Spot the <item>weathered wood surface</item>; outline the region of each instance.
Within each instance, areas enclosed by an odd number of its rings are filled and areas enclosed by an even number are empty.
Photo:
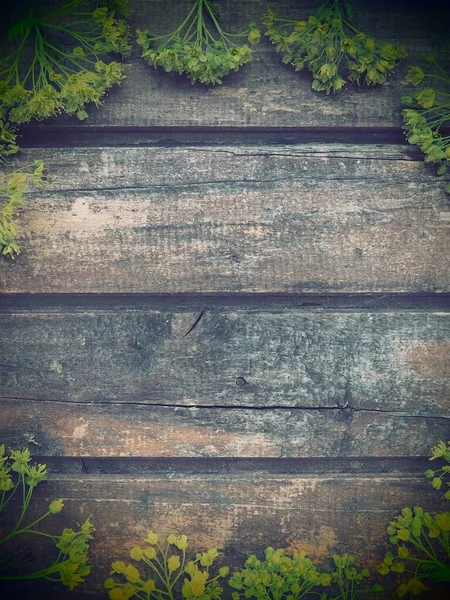
[[[193,552],[216,546],[224,553],[219,563],[241,569],[248,554],[262,551],[267,545],[303,549],[312,557],[322,562],[333,552],[349,552],[357,556],[360,565],[374,568],[381,560],[387,547],[386,527],[404,506],[422,505],[428,511],[444,510],[446,506],[424,476],[395,474],[373,475],[277,475],[262,471],[253,473],[193,474],[177,472],[152,476],[88,476],[52,475],[48,483],[36,487],[32,516],[44,510],[53,498],[63,498],[65,505],[64,511],[47,522],[48,529],[57,533],[65,526],[80,523],[89,517],[97,530],[92,548],[92,560],[96,567],[84,588],[84,592],[100,592],[114,560],[127,560],[130,549],[142,542],[150,528],[164,536],[172,532],[187,534]],[[389,590],[393,580],[383,578],[382,582]],[[48,555],[43,548],[41,557],[48,559]],[[33,587],[36,594],[40,584]]]
[[[51,122],[62,126],[130,128],[141,127],[242,127],[291,128],[300,127],[337,128],[399,127],[401,123],[401,98],[409,89],[403,79],[409,64],[424,64],[424,55],[433,51],[445,65],[450,59],[449,35],[450,9],[447,2],[433,1],[427,3],[381,0],[363,0],[355,5],[355,25],[378,38],[398,44],[404,43],[409,54],[390,81],[383,86],[368,88],[351,85],[334,96],[312,92],[310,72],[296,73],[292,67],[284,65],[269,40],[264,35],[260,45],[255,47],[253,61],[225,78],[222,86],[192,85],[185,77],[151,68],[140,58],[140,48],[136,46],[133,56],[125,61],[126,78],[120,89],[111,90],[101,109],[89,108],[89,119],[81,123],[75,118],[59,117]],[[132,0],[130,18],[131,30],[148,28],[159,33],[171,31],[186,15],[191,4],[188,0]],[[221,0],[216,2],[225,30],[241,32],[252,19],[259,22],[267,7],[267,0],[244,2],[238,0]],[[295,0],[271,0],[270,6],[279,17],[297,19],[306,18],[321,3],[316,0],[306,0],[300,4]]]
[[[146,310],[94,311],[70,311],[4,313],[0,315],[0,326],[5,343],[0,346],[0,397],[83,402],[108,402],[197,406],[337,408],[342,407],[369,410],[402,411],[412,415],[449,417],[450,355],[450,313],[405,311],[377,312],[252,311],[248,310],[206,312],[193,330],[186,335],[199,313]]]
[[[71,148],[39,150],[51,176],[48,187],[27,198],[22,220],[22,255],[15,261],[2,260],[0,266],[0,291],[13,293],[140,292],[157,293],[202,292],[404,292],[445,291],[450,289],[450,263],[448,259],[450,213],[443,183],[438,181],[433,168],[412,157],[410,149],[393,146],[318,145],[272,147],[188,148]],[[29,149],[14,164],[26,164],[37,155]]]
[[[423,416],[406,411],[356,411],[349,409],[274,409],[256,410],[232,408],[197,408],[150,406],[131,404],[84,404],[2,399],[0,409],[0,440],[9,448],[30,446],[35,456],[76,457],[149,457],[168,458],[217,457],[257,458],[368,457],[426,456],[435,440],[447,439],[450,429],[450,419]]]

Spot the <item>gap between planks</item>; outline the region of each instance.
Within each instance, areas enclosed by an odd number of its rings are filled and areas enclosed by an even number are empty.
[[[181,458],[163,457],[94,457],[90,456],[70,457],[41,456],[33,452],[33,457],[39,457],[39,461],[45,463],[53,479],[59,475],[66,475],[82,473],[88,475],[116,475],[143,476],[168,474],[173,477],[198,474],[225,475],[232,473],[237,476],[250,473],[259,474],[264,473],[277,475],[292,474],[310,476],[318,476],[338,474],[354,475],[367,474],[391,476],[421,476],[429,466],[429,459],[425,457],[325,457],[296,458],[212,457],[185,457]]]
[[[21,146],[25,148],[49,148],[87,146],[87,147],[144,146],[171,147],[182,146],[215,145],[219,146],[230,145],[249,146],[310,143],[376,144],[405,145],[405,138],[401,128],[354,128],[350,127],[320,128],[275,128],[270,130],[260,127],[231,128],[191,127],[117,127],[113,126],[97,127],[74,127],[62,128],[50,125],[34,124],[21,127]],[[421,155],[420,151],[411,147],[417,155]]]
[[[20,310],[41,310],[46,311],[63,310],[68,308],[78,310],[133,310],[142,309],[187,311],[198,310],[225,312],[232,310],[252,310],[295,309],[311,311],[363,311],[404,310],[418,311],[443,310],[450,308],[450,293],[433,293],[370,293],[336,294],[294,293],[287,294],[279,293],[261,293],[195,294],[185,293],[163,294],[127,293],[121,294],[110,293],[28,294],[24,293],[0,294],[0,312],[14,312]]]

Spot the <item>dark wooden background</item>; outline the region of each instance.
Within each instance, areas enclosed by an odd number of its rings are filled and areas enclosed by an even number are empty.
[[[430,50],[449,66],[450,7],[444,2],[415,3],[361,0],[355,3],[355,21],[366,32],[406,45],[410,55],[386,86],[368,89],[351,86],[330,97],[311,91],[309,75],[284,66],[266,38],[254,51],[255,59],[217,87],[192,85],[181,76],[155,71],[140,61],[138,48],[126,63],[127,78],[84,123],[64,116],[24,128],[18,166],[42,157],[51,176],[47,187],[28,196],[22,217],[21,256],[0,262],[0,442],[12,448],[28,445],[37,459],[49,465],[50,481],[36,488],[36,511],[53,498],[64,497],[65,511],[53,521],[54,530],[90,517],[97,529],[93,549],[94,573],[80,590],[81,596],[100,594],[112,560],[123,559],[148,531],[187,533],[196,551],[216,544],[225,553],[221,563],[242,566],[245,556],[269,546],[305,548],[317,560],[333,552],[357,553],[361,561],[376,567],[387,548],[385,527],[403,506],[420,504],[435,511],[441,504],[423,475],[431,446],[450,434],[450,277],[449,244],[450,204],[443,182],[413,147],[405,145],[401,130],[401,97],[409,90],[403,78],[408,64],[420,63]],[[131,27],[167,30],[187,11],[188,0],[131,0]],[[265,13],[266,1],[217,0],[225,26],[236,31]],[[275,12],[299,19],[316,6],[314,1],[274,0],[270,3]],[[66,597],[37,583],[27,597]]]

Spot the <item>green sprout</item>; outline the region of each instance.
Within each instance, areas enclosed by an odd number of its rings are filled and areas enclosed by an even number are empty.
[[[123,67],[115,61],[107,63],[102,60],[107,53],[112,52],[125,56],[131,49],[128,43],[128,27],[124,21],[115,17],[115,13],[106,6],[101,6],[92,11],[83,8],[84,0],[71,0],[49,14],[41,15],[30,9],[26,18],[16,24],[9,30],[8,37],[13,49],[0,59],[0,153],[10,154],[18,150],[15,142],[16,132],[12,127],[35,119],[40,120],[65,112],[82,120],[88,116],[84,106],[91,102],[99,105],[105,93],[112,85],[120,83],[123,78]]]
[[[428,579],[437,583],[450,584],[450,511],[433,515],[416,506],[412,509],[404,508],[399,516],[394,519],[387,528],[390,543],[397,547],[395,552],[388,552],[377,570],[383,575],[390,573],[406,573],[410,578],[398,586],[397,595],[401,598],[408,594],[410,598],[420,595],[428,589],[422,581]],[[446,462],[450,462],[450,445],[440,440],[437,445],[432,448],[431,460],[443,458]],[[433,471],[429,470],[425,471],[426,476],[433,479],[432,484],[436,490],[440,490],[442,486],[442,479],[450,470],[446,464],[440,469]],[[448,491],[444,496],[450,500]]]
[[[318,572],[313,562],[302,552],[295,550],[292,557],[286,555],[284,550],[268,547],[265,551],[265,560],[261,561],[254,555],[250,556],[245,563],[244,569],[233,574],[229,580],[229,585],[238,591],[232,594],[233,600],[239,600],[239,598],[253,598],[259,600],[298,600],[309,593],[317,593],[310,591],[317,586],[327,586],[331,584],[331,575]]]
[[[29,189],[31,185],[42,185],[44,177],[44,165],[42,161],[36,159],[31,166],[19,169],[5,174],[0,171],[0,255],[13,257],[21,252],[16,240],[19,232],[19,223],[17,219],[17,214],[23,204],[23,199],[24,195]]]
[[[134,565],[120,561],[113,561],[111,573],[120,575],[126,580],[123,584],[110,577],[105,582],[105,586],[109,591],[109,600],[127,600],[134,597],[144,600],[174,600],[180,598],[188,600],[219,600],[223,591],[217,579],[227,576],[229,571],[228,567],[221,567],[216,577],[210,578],[209,569],[219,555],[217,549],[212,548],[202,553],[197,553],[195,560],[187,560],[186,551],[188,544],[186,535],[177,536],[171,533],[167,538],[165,549],[159,543],[159,536],[150,530],[145,539],[146,547],[135,547],[130,551],[130,556],[133,560],[144,563],[150,569],[151,578],[144,579],[140,572]]]
[[[443,479],[450,474],[450,441],[447,444],[443,441],[439,441],[437,445],[432,448],[432,455],[428,460],[435,460],[441,458],[445,460],[449,464],[445,465],[438,469],[434,470],[429,469],[424,473],[428,478],[432,479],[432,484],[435,489],[440,490],[442,489]],[[443,496],[450,501],[450,490],[447,490]],[[450,482],[446,482],[446,486],[450,487]]]
[[[235,34],[224,32],[220,25],[217,14],[210,0],[195,0],[191,9],[185,19],[174,31],[164,35],[158,35],[151,33],[147,30],[138,30],[137,42],[143,49],[142,56],[147,60],[148,64],[157,68],[161,68],[168,72],[174,71],[180,74],[185,73],[193,84],[197,81],[206,84],[222,84],[222,78],[232,70],[237,71],[243,65],[252,59],[252,51],[247,44],[238,45],[234,40],[244,37],[252,44],[257,44],[261,38],[255,22],[250,23],[246,31]]]
[[[433,54],[426,56],[426,60],[434,71],[429,73],[417,66],[410,66],[405,80],[414,86],[418,86],[427,80],[433,81],[438,87],[426,87],[415,93],[402,98],[403,103],[409,107],[403,110],[404,130],[408,142],[418,146],[425,155],[425,162],[437,164],[437,175],[442,176],[448,174],[450,163],[450,135],[444,135],[441,130],[445,127],[450,126],[450,74],[443,69],[437,62]],[[450,194],[450,182],[446,187],[446,191]]]
[[[66,527],[60,535],[51,535],[40,530],[37,526],[49,516],[60,513],[65,505],[61,499],[51,501],[46,512],[30,523],[26,524],[26,516],[36,486],[47,479],[46,465],[30,465],[31,456],[28,449],[11,451],[9,457],[5,452],[5,445],[0,445],[0,520],[2,524],[0,539],[0,581],[45,579],[55,582],[60,582],[72,590],[91,572],[88,563],[89,541],[94,530],[88,519],[77,532]],[[8,553],[5,549],[9,541],[24,536],[34,535],[46,538],[52,541],[58,550],[57,558],[48,566],[37,571],[17,574],[17,570],[24,562],[23,557],[18,556],[18,550]],[[12,499],[21,501],[21,511],[13,527],[7,533],[5,528],[6,520],[5,510]]]
[[[391,522],[387,529],[391,544],[396,546],[396,553],[388,552],[378,570],[383,576],[391,572],[409,574],[409,579],[405,582],[400,584],[397,589],[398,596],[402,597],[409,593],[411,597],[416,596],[427,590],[424,579],[429,579],[439,582],[450,582],[450,512],[443,513],[433,516],[420,507],[404,508],[399,516]]]
[[[321,596],[321,600],[355,600],[360,594],[371,593],[378,593],[383,591],[383,587],[378,584],[373,585],[370,589],[360,589],[360,585],[364,579],[370,576],[369,570],[365,568],[359,571],[354,567],[355,558],[347,553],[341,556],[337,555],[333,555],[333,559],[336,569],[331,575],[332,581],[338,588],[339,592],[337,596],[330,597],[325,594]]]
[[[263,21],[267,29],[266,34],[276,46],[276,51],[282,54],[282,59],[285,64],[292,64],[297,72],[306,68],[313,74],[312,89],[316,91],[324,91],[329,94],[342,88],[346,83],[345,78],[360,85],[383,84],[394,71],[395,67],[406,54],[403,47],[395,48],[391,43],[382,42],[358,30],[352,23],[353,16],[350,4],[345,0],[326,0],[307,20],[299,21],[278,18],[269,7]]]

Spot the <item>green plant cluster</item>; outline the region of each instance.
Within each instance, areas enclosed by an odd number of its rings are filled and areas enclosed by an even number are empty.
[[[440,176],[448,174],[450,163],[450,135],[443,135],[441,131],[443,127],[450,126],[450,73],[446,72],[436,61],[434,55],[429,54],[426,58],[427,63],[431,66],[432,72],[427,72],[418,66],[410,66],[406,79],[412,86],[418,86],[430,79],[437,87],[424,87],[414,94],[403,97],[402,102],[410,108],[403,109],[404,130],[408,142],[418,146],[425,155],[425,161],[438,164],[437,172]],[[446,191],[450,194],[450,183],[446,186]]]
[[[63,583],[71,590],[89,574],[88,551],[94,529],[88,519],[77,532],[66,528],[61,535],[51,535],[36,528],[44,519],[61,511],[64,505],[62,500],[53,500],[44,514],[26,525],[25,520],[35,487],[47,478],[46,465],[30,465],[31,456],[28,449],[12,451],[7,456],[4,446],[0,446],[0,571],[0,580],[36,579],[41,578]],[[143,600],[220,600],[224,591],[218,580],[228,577],[229,568],[223,565],[212,578],[209,571],[220,554],[215,547],[195,555],[195,560],[187,557],[188,539],[186,535],[170,534],[162,545],[158,534],[148,530],[144,546],[134,546],[130,552],[131,559],[142,564],[140,570],[130,562],[116,561],[112,563],[111,576],[104,582],[111,600],[128,600],[134,597]],[[227,583],[235,590],[232,595],[233,600],[243,598],[261,600],[298,600],[304,597],[319,596],[321,600],[355,600],[359,595],[382,592],[383,588],[377,583],[369,589],[363,589],[363,582],[371,575],[367,569],[358,570],[355,565],[355,558],[349,554],[333,555],[334,571],[321,573],[305,552],[295,550],[289,555],[285,550],[268,547],[265,551],[265,559],[260,561],[254,554],[248,558],[243,569],[232,574]],[[378,570],[383,576],[393,572],[404,580],[397,587],[397,596],[414,598],[428,591],[427,582],[450,585],[450,511],[432,515],[416,505],[413,509],[405,508],[387,527],[390,544],[395,546],[395,552],[388,552]],[[6,555],[4,551],[8,541],[25,534],[42,536],[53,541],[59,551],[55,560],[47,567],[34,572],[18,573],[23,566],[23,559],[15,550]],[[5,509],[12,499],[21,503],[20,515],[8,533],[5,532]],[[440,441],[432,450],[431,460],[442,459],[450,465],[450,443]],[[444,477],[449,471],[445,466],[433,472]],[[433,488],[440,490],[443,485],[437,484],[433,475]],[[319,588],[330,588],[331,594]]]
[[[298,600],[303,597],[316,586],[329,586],[331,582],[331,575],[319,572],[311,559],[307,558],[305,552],[294,551],[293,556],[287,556],[284,550],[269,547],[265,551],[265,561],[260,561],[254,554],[247,559],[243,570],[233,574],[229,581],[230,586],[238,591],[232,594],[233,600],[239,600],[239,598],[255,598],[259,600]]]
[[[409,578],[397,587],[397,594],[400,598],[407,595],[411,598],[420,595],[428,590],[423,580],[429,580],[433,582],[450,584],[450,511],[433,515],[425,511],[419,505],[412,509],[407,507],[390,524],[387,529],[390,543],[396,547],[394,552],[388,552],[378,570],[383,575],[390,573],[406,574]],[[431,461],[441,458],[448,464],[437,470],[427,470],[425,475],[431,479],[434,489],[441,490],[443,477],[450,472],[450,443],[440,441],[432,450]],[[447,491],[443,497],[450,500],[450,495]]]
[[[398,596],[403,598],[409,591],[413,597],[428,589],[421,580],[428,578],[437,581],[450,581],[450,542],[449,538],[450,526],[450,511],[433,516],[419,507],[413,508],[404,508],[401,514],[392,521],[387,529],[390,542],[396,546],[396,553],[388,552],[379,568],[380,573],[384,575],[390,572],[399,573],[407,573],[409,577],[408,581],[401,583],[397,589]]]
[[[282,54],[282,59],[285,64],[292,64],[297,72],[307,68],[313,75],[312,88],[316,91],[324,91],[327,95],[344,87],[347,80],[363,85],[383,84],[394,71],[395,67],[406,54],[403,47],[394,47],[391,43],[382,42],[358,30],[352,23],[352,11],[349,3],[345,0],[327,0],[307,20],[299,21],[277,18],[274,12],[269,8],[263,20],[266,27],[266,34],[276,46],[276,51]]]
[[[99,105],[106,91],[123,80],[123,68],[117,61],[104,62],[106,53],[114,52],[124,56],[128,54],[131,48],[128,42],[128,27],[124,20],[116,18],[114,11],[103,5],[92,11],[83,6],[87,0],[70,0],[51,13],[42,15],[31,9],[26,18],[14,25],[7,35],[15,50],[0,59],[0,157],[17,152],[15,126],[35,119],[40,120],[65,112],[82,120],[87,117],[86,104],[92,102]]]
[[[89,542],[92,538],[93,527],[87,519],[78,532],[66,527],[60,535],[52,535],[37,529],[38,525],[48,517],[61,512],[64,506],[63,500],[53,500],[44,514],[25,525],[26,516],[36,486],[47,478],[46,464],[30,465],[31,457],[28,449],[11,451],[8,456],[5,452],[5,448],[3,444],[0,448],[0,519],[1,523],[0,538],[0,580],[46,579],[55,582],[61,582],[71,590],[80,583],[90,572],[88,561]],[[15,552],[5,554],[5,544],[13,539],[24,535],[35,535],[45,537],[54,543],[58,552],[53,562],[46,567],[37,571],[17,574],[17,569],[22,566],[23,558]],[[12,527],[6,527],[11,521],[4,512],[10,501],[21,502],[20,516]]]
[[[446,443],[440,440],[436,446],[432,448],[432,454],[429,460],[431,461],[441,458],[448,463],[440,468],[433,470],[429,469],[424,473],[428,478],[432,479],[432,485],[437,490],[441,490],[444,482],[444,478],[450,475],[450,442]],[[447,490],[444,495],[447,500],[450,500],[450,490]],[[446,486],[450,488],[450,482],[446,482]]]
[[[147,30],[138,30],[137,42],[143,49],[142,55],[150,65],[156,68],[161,68],[168,72],[185,73],[193,84],[198,81],[205,84],[222,84],[222,78],[232,70],[236,71],[252,59],[252,52],[248,44],[239,44],[234,41],[244,37],[252,44],[258,43],[260,39],[260,34],[255,22],[250,23],[246,31],[236,34],[227,33],[221,28],[217,14],[210,0],[195,0],[193,5],[187,16],[176,29],[166,35],[158,35],[151,33]]]
[[[23,204],[24,195],[32,185],[42,185],[44,178],[44,165],[42,161],[36,159],[30,167],[23,168],[7,173],[0,172],[0,255],[8,255],[13,259],[15,254],[20,254],[20,248],[16,241],[19,230],[19,223],[17,219],[17,214]]]
[[[323,600],[355,600],[359,594],[372,593],[378,593],[383,591],[383,587],[379,584],[375,584],[369,589],[360,589],[360,586],[364,579],[370,576],[369,570],[365,568],[359,571],[355,566],[355,558],[347,553],[341,556],[337,555],[333,555],[333,559],[336,569],[332,574],[332,583],[336,584],[339,591],[337,596],[329,597],[323,594]]]
[[[147,545],[143,547],[134,547],[129,554],[133,560],[143,563],[150,568],[151,578],[142,579],[140,572],[133,564],[120,561],[113,561],[111,574],[121,575],[126,581],[121,583],[112,578],[108,578],[105,582],[105,586],[109,591],[110,600],[126,600],[135,597],[147,600],[153,599],[158,600],[182,598],[188,600],[219,600],[223,590],[218,580],[227,576],[229,571],[228,567],[219,568],[217,577],[210,578],[209,569],[219,555],[217,549],[212,548],[202,553],[197,553],[195,560],[186,560],[186,550],[188,545],[187,536],[171,534],[167,537],[165,548],[160,545],[158,535],[152,531],[148,531],[145,541]]]

